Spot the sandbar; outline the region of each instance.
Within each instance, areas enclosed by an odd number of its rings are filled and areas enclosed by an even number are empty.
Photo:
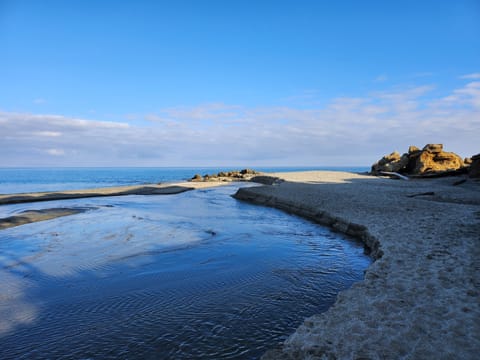
[[[43,201],[74,199],[94,197],[116,196],[135,195],[164,195],[177,194],[183,192],[200,188],[226,185],[225,182],[217,181],[219,182],[200,182],[196,183],[190,182],[168,183],[162,184],[151,184],[127,186],[108,187],[102,188],[87,189],[46,192],[19,193],[13,194],[0,194],[0,205],[36,202]]]
[[[236,193],[235,198],[258,204],[279,208],[356,237],[364,241],[375,261],[366,271],[364,280],[339,294],[334,305],[325,313],[311,315],[281,346],[266,353],[264,359],[477,359],[480,347],[480,182],[469,179],[458,185],[458,177],[449,178],[405,181],[341,172],[316,171],[312,172],[270,174],[285,180],[275,185],[243,188]]]
[[[188,182],[161,184],[155,184],[128,186],[112,187],[90,189],[72,190],[48,192],[40,192],[24,193],[0,195],[0,205],[38,202],[60,200],[113,196],[138,195],[167,195],[178,194],[187,191],[201,188],[225,185],[227,184],[221,181],[215,182],[204,182],[192,183]],[[0,218],[0,230],[35,222],[49,220],[60,217],[77,214],[85,211],[94,209],[94,207],[75,207],[71,208],[61,208],[35,209],[21,212],[4,218]]]
[[[53,208],[37,210],[27,210],[11,216],[3,218],[0,218],[0,230],[8,228],[22,225],[35,222],[49,220],[60,217],[72,215],[84,212],[95,208],[87,207],[76,207],[74,208]]]

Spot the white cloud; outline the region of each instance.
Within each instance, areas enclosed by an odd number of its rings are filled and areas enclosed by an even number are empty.
[[[34,135],[48,137],[57,137],[62,135],[62,133],[57,131],[37,131],[33,132]]]
[[[461,88],[454,89],[451,94],[441,99],[444,103],[445,106],[462,106],[469,105],[473,107],[480,108],[480,81],[476,81],[468,83]]]
[[[475,80],[476,79],[480,79],[480,73],[470,73],[472,74],[467,74],[459,77],[462,79],[471,79]]]
[[[50,149],[46,150],[47,154],[54,156],[61,156],[65,155],[65,151],[62,149],[58,149],[52,148],[54,149]]]
[[[406,151],[409,145],[422,146],[428,142],[444,143],[446,149],[466,157],[479,152],[477,136],[480,132],[480,82],[474,81],[438,96],[439,89],[429,86],[390,89],[369,93],[359,97],[346,97],[333,99],[324,107],[301,108],[290,106],[251,107],[220,103],[168,108],[156,113],[142,115],[149,123],[136,126],[121,122],[107,122],[50,115],[37,115],[0,112],[0,149],[4,165],[15,166],[44,165],[85,166],[175,166],[224,165],[238,166],[283,165],[369,165],[383,155],[396,149]]]
[[[37,98],[33,100],[33,103],[39,105],[46,103],[46,100],[42,98]]]

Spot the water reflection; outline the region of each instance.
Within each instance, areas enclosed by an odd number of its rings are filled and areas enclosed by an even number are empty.
[[[281,341],[299,325],[304,317],[326,310],[334,300],[336,293],[362,278],[364,270],[371,261],[363,254],[361,245],[308,222],[273,209],[254,206],[236,201],[229,196],[236,190],[231,186],[168,196],[137,196],[63,201],[61,206],[98,206],[96,210],[68,217],[12,228],[0,232],[0,282],[2,286],[0,297],[0,358],[55,358],[63,356],[77,358],[255,358]],[[7,211],[13,212],[29,208],[24,205],[8,207]],[[49,202],[45,207],[54,207],[56,202]]]

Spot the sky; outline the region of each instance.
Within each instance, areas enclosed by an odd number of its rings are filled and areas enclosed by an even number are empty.
[[[444,143],[444,149],[465,157],[480,153],[480,0],[373,1],[265,0],[53,1],[0,0],[0,167],[66,166],[368,166],[391,151],[406,152],[410,145],[422,147],[427,143]]]

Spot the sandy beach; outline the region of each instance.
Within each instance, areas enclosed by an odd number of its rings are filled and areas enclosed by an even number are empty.
[[[471,180],[455,186],[459,177],[436,179],[403,181],[338,172],[271,173],[286,181],[276,185],[241,189],[234,197],[258,204],[279,208],[360,238],[371,250],[371,255],[377,260],[367,269],[364,281],[339,294],[335,303],[327,312],[308,318],[284,344],[282,348],[269,351],[262,359],[476,359],[480,348],[480,276],[480,182]]]

